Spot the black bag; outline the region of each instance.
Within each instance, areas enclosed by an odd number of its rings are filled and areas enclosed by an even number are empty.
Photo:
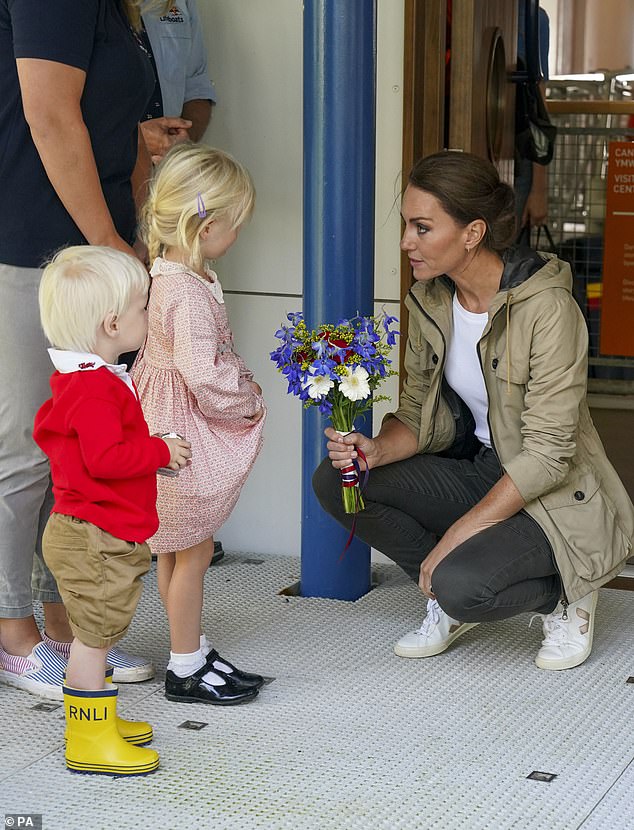
[[[553,156],[555,139],[557,130],[550,120],[548,113],[546,109],[538,82],[528,79],[517,82],[516,93],[515,128],[515,147],[518,157],[543,165],[549,164]]]
[[[532,227],[528,224],[524,224],[520,229],[517,235],[515,245],[529,247],[535,250],[539,250],[549,252],[559,256],[560,252],[558,247],[554,242],[553,238],[548,225],[544,224]],[[543,232],[548,248],[541,243],[541,236]],[[536,231],[534,243],[532,239],[532,230]]]
[[[536,237],[534,247],[538,251],[544,251],[552,253],[560,257],[560,251],[557,245],[555,245],[553,237],[547,224],[537,225]],[[543,231],[547,247],[541,244],[541,237]]]

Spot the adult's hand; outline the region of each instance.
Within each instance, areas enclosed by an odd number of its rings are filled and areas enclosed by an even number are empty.
[[[333,429],[329,427],[324,431],[328,439],[327,447],[331,461],[334,467],[339,469],[350,464],[352,458],[358,458],[357,447],[363,452],[367,459],[367,465],[369,469],[409,458],[417,452],[417,439],[413,432],[403,423],[396,418],[390,418],[385,420],[378,435],[373,438],[368,438],[362,434],[354,432],[346,436],[341,436]],[[365,464],[359,460],[361,469],[365,469]]]
[[[123,252],[138,259],[143,262],[139,254],[133,247],[128,244],[120,236],[114,236],[111,241],[107,242],[107,246]]]
[[[153,163],[158,163],[173,145],[182,143],[190,139],[189,131],[193,121],[178,117],[161,117],[145,121],[140,124],[144,140],[152,157]]]
[[[430,598],[436,598],[433,592],[432,581],[433,573],[436,567],[457,545],[449,541],[447,537],[443,537],[430,552],[421,564],[418,583],[420,589],[423,594]]]
[[[520,224],[523,228],[527,223],[529,227],[537,227],[544,224],[547,220],[548,210],[547,167],[533,162],[532,167],[532,177],[531,188],[526,201],[522,215]],[[542,97],[545,106],[545,85],[543,82],[539,84],[538,93]]]
[[[547,178],[546,169],[543,165],[533,164],[533,176],[531,188],[525,204],[521,219],[521,226],[537,227],[544,224],[547,219],[548,211]]]
[[[357,447],[363,452],[367,460],[368,469],[372,467],[377,458],[377,442],[360,433],[353,432],[345,436],[340,435],[337,431],[329,427],[324,431],[328,439],[327,448],[333,467],[340,469],[350,465],[352,459],[358,459],[361,470],[366,466],[358,456]]]

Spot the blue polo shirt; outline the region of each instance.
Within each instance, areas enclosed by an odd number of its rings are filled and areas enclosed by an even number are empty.
[[[214,87],[208,76],[207,57],[199,18],[195,0],[178,0],[165,14],[147,13],[143,15],[143,20],[155,60],[163,105],[163,115],[172,117],[181,115],[184,102],[198,99],[216,101],[216,95]]]
[[[64,207],[47,177],[24,116],[16,66],[17,58],[34,58],[57,62],[84,70],[86,78],[81,104],[83,118],[89,133],[104,196],[118,233],[130,243],[134,239],[136,220],[130,177],[136,163],[138,124],[154,85],[152,70],[146,53],[142,51],[117,0],[0,0],[0,193],[0,263],[22,267],[39,267],[59,247],[69,244],[85,244],[86,240]]]

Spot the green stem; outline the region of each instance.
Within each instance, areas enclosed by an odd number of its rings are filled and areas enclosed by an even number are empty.
[[[359,485],[355,485],[354,487],[342,487],[342,498],[344,509],[346,514],[354,514],[359,512],[364,509],[364,504]]]

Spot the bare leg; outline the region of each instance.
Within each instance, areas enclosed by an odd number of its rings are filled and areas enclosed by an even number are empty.
[[[67,643],[73,641],[73,634],[69,624],[67,614],[64,605],[59,602],[49,602],[43,604],[46,634],[53,640],[60,642]]]
[[[200,630],[203,600],[203,581],[214,551],[213,538],[192,547],[175,553],[175,562],[164,600],[169,620],[172,652],[180,654],[191,654],[200,648]]]
[[[41,641],[41,636],[35,620],[33,616],[19,618],[4,618],[0,619],[0,643],[2,647],[8,654],[24,657],[29,655],[34,647]]]
[[[158,554],[157,561],[157,577],[158,589],[164,606],[167,612],[168,591],[174,568],[177,555],[173,552]]]
[[[66,672],[66,684],[73,689],[94,690],[104,689],[106,658],[109,648],[95,648],[87,646],[75,638],[72,644]]]

